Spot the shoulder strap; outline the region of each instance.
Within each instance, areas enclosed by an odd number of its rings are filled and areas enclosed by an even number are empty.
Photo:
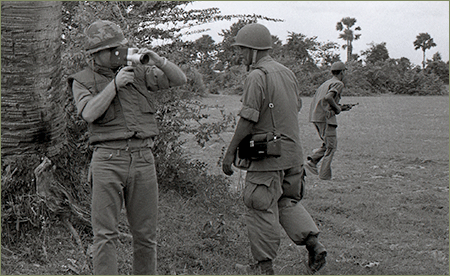
[[[268,106],[271,117],[273,129],[273,132],[276,132],[276,127],[274,118],[273,113],[274,104],[273,103],[273,93],[270,93],[268,82],[269,78],[268,77],[268,72],[265,68],[261,67],[255,67],[255,69],[259,69],[260,70],[265,74],[266,78],[266,91],[269,101],[269,102]]]

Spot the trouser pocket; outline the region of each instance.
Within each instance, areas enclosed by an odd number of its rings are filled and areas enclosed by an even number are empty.
[[[249,208],[257,210],[264,211],[268,210],[278,199],[281,195],[281,188],[279,184],[279,178],[277,172],[247,172],[246,181],[246,186],[244,190],[243,196],[244,204]]]

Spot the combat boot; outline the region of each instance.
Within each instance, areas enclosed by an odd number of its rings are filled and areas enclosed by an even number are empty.
[[[314,273],[318,271],[324,267],[326,263],[326,260],[327,252],[324,246],[318,240],[317,236],[313,235],[310,235],[306,241],[306,248],[308,251],[308,266],[312,273]]]

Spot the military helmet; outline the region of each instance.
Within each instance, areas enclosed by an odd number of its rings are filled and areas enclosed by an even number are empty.
[[[346,70],[346,67],[344,63],[339,61],[334,63],[331,66],[331,71],[339,71]]]
[[[112,22],[105,20],[97,20],[88,27],[84,32],[86,37],[85,50],[89,53],[94,53],[105,49],[117,47],[126,44],[128,41],[124,36],[119,26]]]
[[[231,46],[241,46],[253,49],[260,50],[265,50],[272,49],[272,39],[271,35],[269,31],[266,27],[262,25],[257,23],[249,24],[238,31],[236,38],[235,36],[235,41]]]

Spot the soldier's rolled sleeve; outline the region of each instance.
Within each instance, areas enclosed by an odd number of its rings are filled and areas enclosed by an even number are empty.
[[[170,88],[169,80],[162,70],[158,68],[155,66],[150,66],[146,68],[146,70],[145,74],[147,87],[150,91],[157,91],[157,90]]]
[[[261,72],[252,72],[247,78],[244,84],[244,93],[242,97],[242,108],[240,112],[239,111],[239,116],[252,122],[257,123],[259,120],[260,113],[262,104],[264,100],[264,90],[265,84],[262,80]]]
[[[72,86],[72,88],[73,94],[77,109],[77,115],[81,115],[86,105],[93,97],[90,91],[84,86],[80,83],[75,80],[74,79]]]
[[[257,110],[247,106],[243,106],[238,115],[243,118],[250,121],[257,123],[259,119],[260,112]]]

